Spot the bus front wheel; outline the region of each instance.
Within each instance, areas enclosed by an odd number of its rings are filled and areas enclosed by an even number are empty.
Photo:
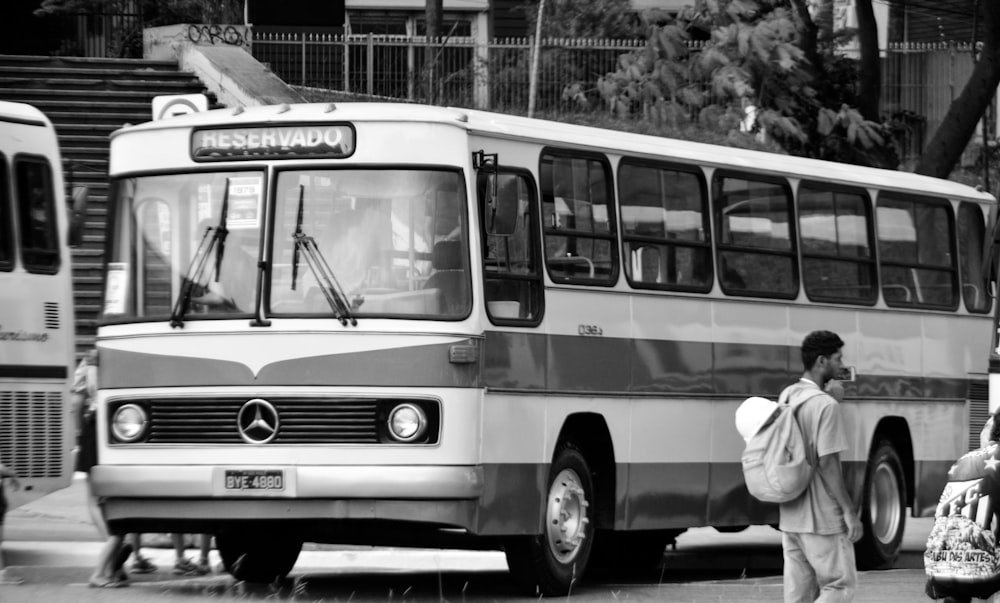
[[[505,552],[509,568],[515,580],[530,592],[548,596],[565,596],[570,592],[574,583],[579,581],[588,563],[593,542],[590,519],[593,515],[594,488],[592,476],[586,458],[572,443],[564,443],[559,449],[551,466],[545,505],[544,529],[541,535],[525,537],[514,537],[505,542]]]
[[[275,534],[264,536],[253,530],[248,530],[243,533],[235,532],[224,532],[216,535],[216,545],[224,567],[235,579],[253,583],[271,583],[285,578],[295,565],[302,547],[301,541]]]
[[[869,460],[865,476],[861,516],[864,533],[862,538],[855,546],[858,569],[868,570],[891,568],[900,553],[905,525],[906,499],[906,488],[902,463],[892,443],[882,439],[875,447]]]

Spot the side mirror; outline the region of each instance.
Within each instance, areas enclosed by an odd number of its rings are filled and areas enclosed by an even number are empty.
[[[89,190],[86,186],[73,187],[71,197],[68,204],[69,224],[68,243],[70,247],[78,247],[82,244]]]
[[[502,177],[498,174],[486,174],[487,183],[486,187],[487,193],[484,205],[486,232],[491,235],[502,236],[510,236],[514,234],[517,224],[517,216],[519,205],[515,188],[515,194],[505,196],[502,192],[510,188],[498,187],[496,182]]]

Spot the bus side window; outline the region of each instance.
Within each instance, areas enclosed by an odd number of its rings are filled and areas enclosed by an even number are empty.
[[[958,304],[958,277],[954,251],[955,247],[953,217],[949,203],[944,200],[897,193],[881,193],[876,214],[883,297],[889,306],[914,306],[953,310]]]
[[[983,253],[986,238],[984,217],[978,205],[966,201],[959,204],[958,221],[959,258],[960,262],[963,294],[968,312],[985,313],[989,311],[991,304],[991,298],[989,294],[989,277],[983,273]]]
[[[747,175],[719,170],[713,177],[713,201],[716,220],[716,234],[720,284],[725,293],[731,295],[794,299],[798,291],[798,276],[795,239],[793,231],[791,191],[786,181],[779,178]]]
[[[34,156],[16,156],[15,161],[15,174],[21,241],[22,259],[25,267],[29,272],[51,274],[58,272],[60,263],[59,243],[55,210],[55,201],[51,168],[46,158]]]
[[[551,152],[542,154],[540,166],[540,182],[542,193],[544,245],[547,269],[551,278],[557,282],[610,286],[618,280],[618,257],[613,202],[612,180],[609,167],[603,157]]]
[[[487,312],[493,322],[502,323],[514,321],[518,323],[536,322],[541,318],[542,306],[542,290],[537,249],[536,205],[534,184],[526,173],[511,173],[502,171],[498,174],[480,172],[478,179],[479,204],[484,216],[491,211],[487,204],[492,178],[497,178],[497,205],[516,208],[516,216],[513,232],[491,232],[486,220],[483,221],[484,260],[484,296]]]
[[[802,182],[798,192],[798,220],[802,254],[804,285],[806,293],[811,300],[871,305],[877,301],[877,276],[873,247],[872,207],[864,190],[841,187],[819,182]]]
[[[626,276],[632,286],[638,288],[706,292],[712,288],[711,247],[706,188],[700,171],[689,167],[664,165],[626,158],[621,163],[618,176],[624,251],[628,260],[625,264]]]
[[[0,271],[11,271],[14,263],[14,237],[9,195],[9,182],[6,156],[0,153]]]

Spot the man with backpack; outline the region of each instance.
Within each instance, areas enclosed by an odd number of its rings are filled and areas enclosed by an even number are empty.
[[[792,500],[780,504],[779,528],[782,532],[784,601],[788,602],[823,601],[851,601],[858,585],[853,544],[863,535],[863,528],[844,482],[839,453],[848,449],[848,439],[844,429],[838,400],[823,389],[842,369],[842,348],[844,343],[838,335],[829,331],[814,331],[806,336],[801,345],[801,355],[805,371],[800,380],[783,391],[780,400],[797,407],[796,414],[810,463],[814,468],[810,482],[804,493]]]

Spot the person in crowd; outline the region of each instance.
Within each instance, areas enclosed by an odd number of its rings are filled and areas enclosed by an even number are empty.
[[[3,541],[4,520],[7,509],[7,503],[6,496],[4,491],[5,485],[9,483],[15,489],[19,488],[19,482],[14,471],[0,462],[0,571],[6,567],[6,563],[2,549]]]
[[[155,572],[158,568],[149,558],[141,554],[142,542],[142,533],[134,533],[129,535],[133,554],[132,563],[130,568],[134,573],[141,574],[146,574]]]
[[[99,553],[97,565],[88,582],[90,587],[103,588],[116,588],[128,586],[128,577],[123,568],[125,562],[132,552],[132,546],[124,542],[124,536],[110,534],[96,497],[93,493],[90,475],[92,467],[97,464],[95,403],[94,388],[96,384],[91,373],[95,364],[92,350],[81,359],[74,374],[74,383],[72,388],[73,402],[77,414],[78,428],[78,450],[76,470],[86,473],[87,508],[96,529],[105,542]]]
[[[862,538],[863,528],[844,482],[839,454],[848,449],[848,439],[843,424],[839,401],[825,389],[842,368],[844,342],[833,332],[822,330],[809,333],[800,345],[804,371],[799,381],[785,389],[781,396],[790,402],[808,396],[798,409],[798,420],[809,457],[816,462],[811,483],[801,496],[779,506],[784,565],[783,576],[784,599],[787,603],[821,601],[852,601],[858,584],[853,543]],[[836,396],[844,395],[836,388],[830,388]]]
[[[197,562],[192,561],[185,554],[186,548],[185,535],[181,533],[175,533],[172,535],[175,554],[175,561],[173,573],[177,575],[194,576],[201,576],[211,573],[209,561],[209,554],[211,547],[211,536],[207,534],[201,534],[197,535],[200,554]]]

